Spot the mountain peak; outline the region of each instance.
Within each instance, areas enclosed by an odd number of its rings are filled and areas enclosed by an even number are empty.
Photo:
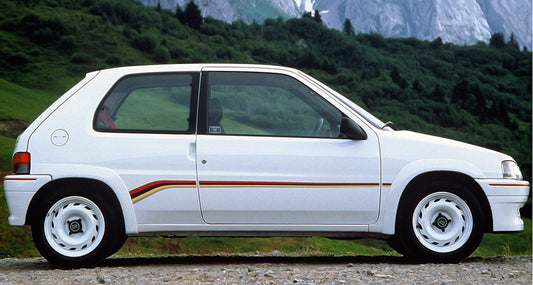
[[[492,34],[499,32],[504,34],[508,40],[512,33],[520,45],[526,46],[530,51],[532,47],[532,0],[408,0],[404,1],[396,0],[256,0],[249,1],[236,0],[193,0],[201,9],[203,15],[212,17],[227,22],[242,20],[248,23],[255,21],[260,22],[267,18],[276,18],[280,16],[287,18],[300,17],[305,11],[319,10],[326,25],[336,29],[342,29],[345,19],[350,19],[355,31],[365,33],[376,32],[388,37],[414,37],[425,40],[432,40],[439,37],[445,42],[452,42],[456,44],[474,44],[479,41],[488,42]],[[179,4],[182,8],[191,0],[141,0],[145,5],[154,6],[159,2],[162,7],[174,10]]]

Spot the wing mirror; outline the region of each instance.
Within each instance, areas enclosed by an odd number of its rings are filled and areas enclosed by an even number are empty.
[[[365,131],[355,122],[351,119],[346,117],[343,117],[341,121],[340,130],[341,136],[354,140],[365,140],[367,139],[367,135]]]

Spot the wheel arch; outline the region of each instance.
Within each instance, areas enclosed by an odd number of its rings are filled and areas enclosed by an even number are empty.
[[[123,228],[127,233],[127,223],[124,206],[120,202],[116,194],[110,186],[99,180],[88,178],[62,178],[53,180],[42,186],[33,197],[28,207],[25,224],[31,225],[39,205],[45,196],[52,195],[66,191],[74,187],[78,188],[82,191],[90,189],[92,191],[96,191],[101,195],[109,199],[115,208],[120,211],[121,218]],[[79,193],[83,195],[83,192]]]
[[[433,171],[420,174],[412,179],[406,186],[399,199],[395,217],[394,225],[395,229],[399,218],[397,214],[406,196],[413,191],[417,191],[424,185],[432,181],[453,182],[465,186],[472,191],[478,200],[481,207],[483,216],[487,217],[485,232],[490,232],[493,226],[492,213],[489,202],[481,186],[471,177],[461,172],[449,171]]]

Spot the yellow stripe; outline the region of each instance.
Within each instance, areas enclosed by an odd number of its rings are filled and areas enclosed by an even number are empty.
[[[192,188],[196,186],[186,185],[165,185],[163,186],[157,187],[132,199],[133,202],[136,202],[150,195],[154,194],[159,191],[169,188]]]

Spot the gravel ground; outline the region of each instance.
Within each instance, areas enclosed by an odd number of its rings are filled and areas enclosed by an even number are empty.
[[[43,258],[19,259],[10,258],[0,259],[0,284],[370,284],[522,284],[532,284],[532,256],[477,258],[469,258],[458,264],[412,264],[400,257],[377,256],[335,257],[288,257],[275,254],[268,256],[181,256],[159,257],[113,257],[106,260],[98,267],[69,270],[54,269]]]

